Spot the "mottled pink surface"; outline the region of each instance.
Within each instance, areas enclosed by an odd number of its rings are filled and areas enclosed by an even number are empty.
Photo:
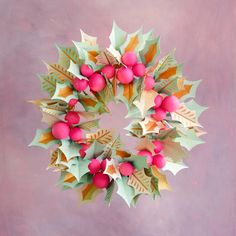
[[[0,56],[1,87],[0,96],[1,109],[0,116],[1,133],[0,196],[0,236],[40,236],[97,235],[109,236],[118,235],[130,236],[153,235],[197,236],[201,235],[230,236],[236,235],[236,177],[235,134],[236,98],[235,94],[236,38],[236,2],[228,0],[181,0],[177,1],[161,0],[130,1],[120,0],[97,0],[93,1],[77,0],[58,1],[40,0],[0,0],[0,25],[1,32],[0,43],[1,47]],[[202,116],[201,121],[208,132],[205,138],[206,144],[195,148],[187,160],[189,168],[175,177],[169,175],[173,192],[163,192],[162,198],[153,201],[148,198],[142,198],[136,208],[130,209],[126,206],[122,199],[116,196],[110,208],[106,207],[101,198],[91,205],[78,206],[77,196],[74,191],[61,192],[55,185],[57,174],[45,170],[49,160],[49,152],[39,148],[27,148],[34,135],[36,127],[42,127],[40,112],[25,101],[45,96],[40,90],[40,83],[35,74],[47,72],[41,60],[55,61],[57,53],[53,43],[69,44],[72,39],[79,40],[79,28],[93,35],[97,35],[102,46],[107,46],[113,18],[125,31],[134,31],[141,25],[147,30],[153,28],[156,33],[161,35],[162,53],[177,47],[177,58],[185,64],[184,70],[187,77],[193,80],[203,79],[197,98],[199,103],[206,104],[211,108]]]

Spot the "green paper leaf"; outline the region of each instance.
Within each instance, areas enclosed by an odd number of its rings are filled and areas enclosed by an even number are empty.
[[[84,158],[85,159],[91,159],[99,156],[103,153],[104,149],[104,145],[103,145],[99,143],[95,140],[85,152],[86,152],[86,154]]]
[[[113,151],[121,148],[122,146],[120,138],[120,136],[118,136],[110,142],[105,146],[104,151],[102,155],[102,157],[106,158],[111,156]]]
[[[84,76],[80,73],[80,64],[78,64],[74,63],[71,59],[69,66],[68,71],[76,77],[80,79],[88,80],[88,78]]]
[[[62,145],[59,148],[64,154],[65,155],[67,160],[69,160],[73,157],[79,156],[79,151],[81,148],[81,146],[79,144],[72,142],[68,140],[61,140]]]
[[[112,198],[112,195],[114,191],[115,186],[114,181],[115,180],[112,180],[109,185],[107,189],[106,187],[106,192],[105,199],[104,199],[107,204],[108,202],[109,206]]]
[[[164,94],[171,95],[176,92],[180,90],[179,83],[179,79],[176,77],[172,77],[172,78],[165,80],[161,80],[157,81],[157,82],[154,88],[158,93],[162,93]]]
[[[126,127],[124,129],[129,131],[130,135],[135,136],[139,138],[141,138],[143,135],[143,130],[139,122],[138,121],[134,121],[132,122]]]
[[[194,110],[195,111],[198,118],[199,118],[202,113],[203,112],[207,109],[209,108],[200,105],[195,101],[193,99],[185,103],[186,107],[190,109],[190,110]]]
[[[201,80],[194,81],[190,81],[186,80],[184,81],[184,85],[191,85],[191,88],[189,93],[180,98],[180,101],[184,101],[189,98],[194,98],[196,96],[196,92],[198,87],[201,82]]]
[[[168,159],[165,166],[161,169],[164,171],[168,170],[169,171],[174,175],[175,175],[180,171],[183,169],[188,168],[183,162],[177,162],[179,163],[173,162],[172,161]]]
[[[99,120],[101,119],[94,119],[96,120],[87,121],[79,124],[78,127],[82,129],[87,131],[91,131],[92,129],[100,127],[99,126]]]

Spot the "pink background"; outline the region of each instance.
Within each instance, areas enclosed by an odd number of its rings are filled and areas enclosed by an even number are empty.
[[[182,0],[176,1],[164,0],[126,1],[96,0],[92,1],[84,0],[57,1],[39,0],[0,0],[0,13],[1,17],[0,58],[1,85],[0,96],[1,110],[0,114],[1,140],[0,184],[1,188],[0,201],[0,236],[39,236],[98,235],[108,236],[119,235],[151,235],[199,236],[197,235],[231,236],[236,235],[236,188],[235,125],[236,105],[235,87],[236,39],[236,2],[228,0]],[[107,46],[113,18],[125,31],[134,32],[141,24],[146,31],[153,27],[155,33],[161,35],[162,55],[173,48],[177,48],[176,54],[179,61],[185,63],[184,71],[187,77],[192,80],[202,79],[203,81],[198,91],[197,101],[211,107],[200,119],[208,133],[204,138],[207,144],[194,148],[186,162],[191,167],[175,177],[168,175],[174,192],[164,192],[161,198],[154,201],[148,198],[142,198],[136,208],[128,209],[121,198],[116,195],[110,208],[106,207],[100,198],[95,203],[78,207],[77,194],[73,191],[61,192],[55,185],[57,174],[45,170],[49,160],[49,152],[39,148],[28,148],[27,146],[33,137],[36,127],[42,127],[40,112],[25,101],[45,96],[40,90],[40,84],[35,74],[47,72],[41,60],[55,61],[57,54],[54,43],[69,44],[71,40],[79,40],[79,28],[92,35],[97,35],[101,46]],[[121,121],[117,120],[117,124],[124,124],[120,115]]]

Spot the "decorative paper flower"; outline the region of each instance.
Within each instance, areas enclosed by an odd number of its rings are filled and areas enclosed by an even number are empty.
[[[48,74],[40,75],[42,89],[50,94],[50,98],[33,101],[40,109],[43,115],[43,121],[48,124],[49,128],[36,131],[36,135],[31,145],[47,148],[57,145],[56,149],[52,152],[49,168],[54,168],[61,173],[58,184],[64,189],[73,188],[80,188],[82,202],[92,200],[100,191],[105,191],[105,201],[110,203],[114,189],[124,199],[129,206],[133,206],[142,194],[147,194],[153,197],[160,195],[160,191],[170,189],[165,172],[170,171],[174,174],[187,167],[184,163],[186,152],[204,141],[199,138],[204,133],[197,119],[206,108],[197,104],[193,99],[200,81],[187,81],[182,74],[182,65],[178,64],[172,51],[163,58],[159,57],[160,50],[159,37],[154,37],[151,31],[143,34],[141,30],[131,34],[127,34],[114,23],[110,37],[111,45],[105,50],[100,51],[95,37],[90,36],[81,31],[82,42],[74,42],[71,47],[58,46],[59,58],[57,63],[47,64]],[[128,134],[137,138],[137,145],[136,152],[131,153],[120,139],[119,135],[115,136],[109,129],[99,127],[99,116],[109,111],[107,104],[112,101],[123,103],[127,109],[127,117],[132,118],[132,122],[125,128]]]

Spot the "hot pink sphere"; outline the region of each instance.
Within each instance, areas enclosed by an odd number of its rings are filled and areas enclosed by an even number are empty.
[[[156,108],[161,106],[163,99],[164,98],[160,95],[157,95],[154,100],[155,106]]]
[[[83,76],[88,77],[89,77],[93,74],[93,70],[90,66],[86,64],[82,64],[80,68],[80,71]]]
[[[105,171],[106,167],[106,159],[103,159],[101,163],[101,167],[102,171]]]
[[[64,139],[68,137],[69,135],[70,130],[69,125],[64,122],[60,122],[62,121],[58,122],[54,124],[53,123],[52,130],[52,135],[57,139]]]
[[[122,67],[117,71],[117,79],[123,84],[128,84],[134,80],[132,79],[134,79],[132,70],[130,68]]]
[[[139,157],[140,156],[146,156],[146,161],[149,167],[151,165],[153,160],[152,155],[153,154],[149,151],[145,149],[138,152]]]
[[[70,99],[69,103],[67,104],[72,107],[73,106],[74,106],[78,103],[78,99]]]
[[[79,153],[82,158],[85,157],[86,153],[86,151],[89,147],[89,145],[85,143],[81,143],[79,144],[83,147],[79,150]]]
[[[162,108],[169,112],[175,112],[179,107],[180,103],[178,98],[172,95],[173,96],[168,96],[164,98],[161,106]]]
[[[94,185],[98,188],[103,189],[101,188],[106,188],[109,184],[110,180],[108,175],[106,174],[104,174],[99,172],[97,173],[93,176],[93,180],[92,180]]]
[[[133,52],[127,52],[125,53],[124,53],[121,59],[123,63],[127,66],[132,66],[136,64],[137,62],[137,57],[135,53]]]
[[[73,87],[79,92],[84,91],[88,86],[88,81],[84,79],[75,78],[73,82]]]
[[[99,160],[95,159],[92,159],[88,166],[88,168],[91,174],[95,174],[95,173],[99,172],[99,171],[101,168],[101,162],[100,164]]]
[[[141,77],[145,75],[146,68],[145,68],[144,64],[140,63],[138,63],[134,65],[132,69],[135,76]]]
[[[164,167],[166,165],[166,161],[164,156],[160,154],[156,154],[158,155],[153,156],[153,160],[152,164],[156,166],[156,167],[160,169]]]
[[[70,125],[74,124],[78,124],[80,121],[80,117],[78,113],[74,111],[71,111],[67,113],[65,117],[65,119],[68,123]]]
[[[158,121],[164,120],[166,117],[166,111],[163,109],[159,107],[157,108],[155,108],[155,113],[151,115],[152,117],[153,118]]]
[[[82,139],[82,130],[80,128],[76,127],[72,128],[71,127],[69,135],[71,140],[76,141],[78,141]]]
[[[132,164],[128,162],[124,162],[119,165],[119,169],[120,173],[124,176],[128,176],[132,175],[133,171],[134,173],[134,168]]]
[[[146,76],[144,80],[145,90],[147,90],[147,91],[152,89],[153,88],[155,84],[155,80],[154,79],[152,76]]]
[[[89,86],[91,90],[95,92],[99,92],[101,91],[105,88],[106,84],[105,80],[103,76],[97,73],[94,73],[89,79]]]
[[[162,142],[158,141],[160,140],[156,140],[151,143],[153,143],[155,147],[154,152],[157,153],[161,152],[163,150],[163,146]]]
[[[115,73],[115,68],[111,65],[107,65],[103,67],[101,71],[103,75],[107,76],[105,77],[109,79],[114,77]]]

